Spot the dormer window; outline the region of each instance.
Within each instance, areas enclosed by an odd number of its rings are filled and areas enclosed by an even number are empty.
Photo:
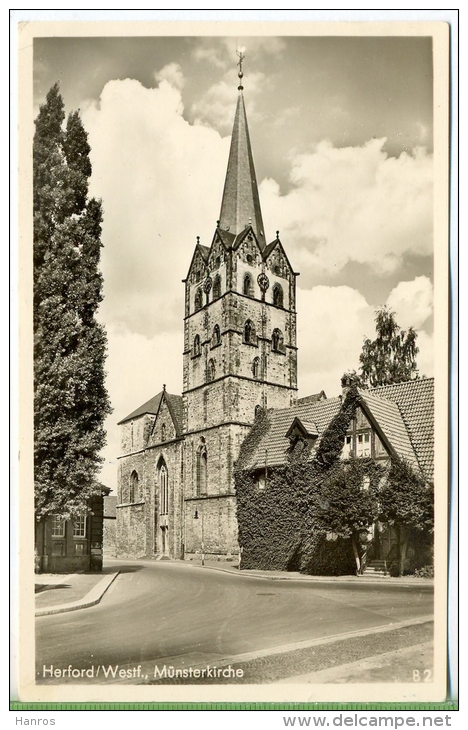
[[[273,304],[278,307],[283,307],[284,298],[283,295],[283,291],[282,287],[278,284],[275,284],[273,288]]]
[[[244,276],[243,285],[243,293],[244,295],[249,297],[253,297],[254,293],[253,286],[253,282],[251,277],[248,273]]]
[[[195,311],[199,311],[202,308],[203,304],[203,293],[201,288],[198,288],[196,292],[194,301]]]

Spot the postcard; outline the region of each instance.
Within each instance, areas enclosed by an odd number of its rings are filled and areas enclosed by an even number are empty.
[[[19,700],[31,702],[328,702],[440,702],[447,697],[448,299],[449,26],[440,22],[259,23],[41,22],[19,25],[20,460],[19,465],[20,643]]]

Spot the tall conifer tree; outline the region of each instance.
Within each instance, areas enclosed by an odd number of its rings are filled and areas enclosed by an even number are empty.
[[[50,90],[36,120],[33,156],[34,245],[34,421],[35,439],[34,464],[36,518],[39,520],[53,513],[67,518],[86,513],[90,497],[101,492],[96,479],[101,461],[100,452],[105,443],[104,419],[111,411],[105,384],[106,333],[94,316],[102,299],[102,277],[99,271],[102,213],[100,201],[88,198],[88,181],[91,174],[87,136],[78,113],[70,113],[66,126],[63,100],[57,83]]]

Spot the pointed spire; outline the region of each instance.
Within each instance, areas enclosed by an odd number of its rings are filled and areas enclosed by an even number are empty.
[[[240,58],[239,85],[239,94],[235,116],[227,171],[220,214],[220,228],[231,232],[237,235],[249,225],[251,224],[262,249],[266,244],[255,171],[244,103],[242,81],[243,76],[242,67],[243,54]]]

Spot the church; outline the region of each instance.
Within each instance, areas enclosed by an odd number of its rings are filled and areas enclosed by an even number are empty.
[[[197,243],[184,281],[185,297],[182,395],[168,393],[164,385],[159,393],[120,421],[121,441],[118,471],[116,550],[117,557],[190,559],[201,554],[216,559],[237,559],[240,550],[234,472],[243,445],[254,432],[261,413],[271,413],[270,423],[276,424],[270,436],[259,435],[257,442],[264,441],[251,460],[258,472],[259,484],[270,465],[283,461],[289,443],[298,433],[314,447],[340,406],[340,398],[328,399],[324,393],[297,399],[296,273],[277,232],[272,242],[266,239],[244,102],[241,67],[237,103],[220,214],[210,248]],[[433,381],[424,380],[404,384],[405,418],[398,406],[398,386],[391,389],[388,401],[384,393],[369,395],[343,444],[347,452],[381,458],[402,450],[423,470],[432,454],[431,410]],[[411,427],[421,433],[419,417],[425,421],[422,440],[411,433]],[[415,406],[418,418],[411,417]]]

